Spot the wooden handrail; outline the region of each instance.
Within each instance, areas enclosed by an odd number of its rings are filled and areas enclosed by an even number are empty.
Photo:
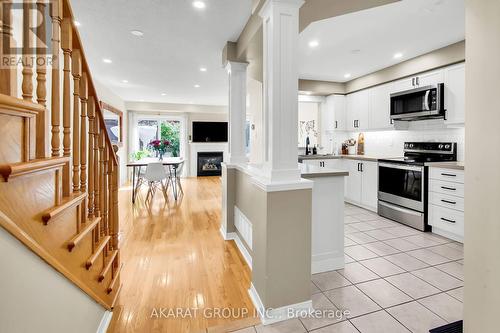
[[[79,49],[81,53],[82,68],[83,72],[91,73],[90,68],[88,64],[83,45],[78,29],[73,25],[73,43],[74,47]],[[72,8],[69,0],[63,0],[64,5],[63,8],[63,16],[72,18],[72,22],[74,22],[74,16]],[[91,75],[88,75],[88,94],[96,97],[96,101],[100,100]],[[98,114],[98,118],[100,125],[104,129],[106,128],[103,115],[103,111],[98,103],[96,103],[96,114]],[[111,147],[112,143],[109,137],[106,132],[105,140],[107,146]],[[112,157],[113,161],[115,165],[119,165],[118,160],[116,155],[113,150]]]

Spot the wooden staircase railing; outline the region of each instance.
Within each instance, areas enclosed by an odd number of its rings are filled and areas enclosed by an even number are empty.
[[[119,162],[107,133],[103,115],[79,34],[74,24],[74,17],[69,0],[22,0],[23,19],[22,46],[20,54],[4,53],[4,44],[19,45],[20,41],[14,41],[13,32],[12,0],[0,0],[0,50],[2,58],[11,57],[22,59],[22,64],[0,67],[0,166],[0,225],[107,309],[111,309],[119,293],[121,268],[119,242],[118,188]],[[46,41],[51,41],[51,49],[47,51]],[[32,26],[37,26],[35,39]],[[47,93],[50,88],[50,98],[47,102]],[[46,31],[51,31],[51,36],[46,37]],[[48,83],[47,70],[51,73]],[[39,14],[34,18],[35,9]],[[45,122],[50,118],[50,126]]]

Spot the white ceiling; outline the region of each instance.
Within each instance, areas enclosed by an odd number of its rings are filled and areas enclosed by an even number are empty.
[[[203,10],[194,9],[190,0],[73,0],[72,5],[76,20],[81,23],[79,29],[93,78],[103,84],[126,101],[137,101],[216,105],[227,105],[227,76],[221,64],[221,52],[226,42],[236,40],[250,16],[252,0],[204,0],[207,7]],[[131,34],[130,30],[139,30],[144,32],[144,37],[136,37]],[[112,59],[112,64],[103,63],[102,58]],[[207,67],[207,72],[200,72],[200,67]],[[194,88],[197,83],[200,87]]]
[[[300,35],[300,53],[299,68],[300,78],[344,82],[350,80],[459,41],[465,39],[465,17],[464,0],[403,0],[403,1],[312,23]],[[319,46],[313,49],[308,45],[311,40],[318,40]],[[404,57],[394,60],[393,55],[400,51]],[[352,74],[349,79],[343,78],[346,73]]]

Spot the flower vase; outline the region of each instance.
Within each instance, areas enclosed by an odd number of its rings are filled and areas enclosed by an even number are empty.
[[[159,161],[163,161],[163,154],[161,151],[159,154]]]

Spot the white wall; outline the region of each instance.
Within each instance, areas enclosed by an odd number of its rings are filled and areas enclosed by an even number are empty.
[[[104,308],[98,304],[86,294],[37,256],[21,243],[2,228],[0,228],[0,261],[2,265],[0,277],[0,332],[16,333],[21,332],[32,332],[45,333],[66,332],[83,333],[96,332],[105,312]]]
[[[264,132],[263,128],[264,124],[263,119],[262,91],[263,87],[261,82],[248,77],[247,82],[247,119],[253,127],[251,130],[250,139],[250,152],[249,161],[253,164],[261,164],[264,160],[264,140],[263,142]]]

